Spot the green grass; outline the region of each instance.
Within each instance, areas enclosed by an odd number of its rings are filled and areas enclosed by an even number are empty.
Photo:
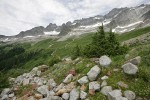
[[[118,39],[120,42],[131,39],[131,38],[135,38],[136,37],[144,34],[150,32],[150,27],[146,27],[144,28],[138,29],[128,32],[124,33],[120,35],[118,35]]]

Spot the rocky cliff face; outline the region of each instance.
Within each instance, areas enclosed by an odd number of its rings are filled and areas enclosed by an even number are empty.
[[[29,36],[49,35],[58,35],[59,33],[59,36],[69,35],[70,36],[74,35],[78,35],[89,32],[94,32],[96,31],[98,26],[102,25],[103,22],[106,31],[107,31],[111,28],[112,28],[114,32],[119,33],[127,32],[128,31],[142,27],[149,26],[150,26],[150,4],[145,4],[135,7],[127,8],[128,7],[122,8],[116,8],[112,9],[109,13],[103,16],[99,15],[93,17],[80,19],[81,20],[76,20],[72,22],[68,22],[63,24],[60,26],[58,26],[55,24],[50,23],[46,28],[45,28],[41,26],[33,28],[30,30],[24,31],[15,36],[15,38],[21,38]],[[1,38],[4,38],[6,36],[1,36]]]

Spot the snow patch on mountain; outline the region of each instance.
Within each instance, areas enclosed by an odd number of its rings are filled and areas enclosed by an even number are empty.
[[[138,24],[143,23],[143,21],[137,21],[139,22],[132,23],[126,26],[118,26],[115,28],[121,28],[121,29],[130,27]]]
[[[44,32],[45,35],[57,35],[61,32],[54,31],[50,31],[52,32]]]

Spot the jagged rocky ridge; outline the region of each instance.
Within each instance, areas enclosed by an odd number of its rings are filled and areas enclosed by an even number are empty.
[[[150,26],[150,4],[145,4],[136,7],[127,8],[116,8],[112,9],[109,13],[103,16],[102,15],[98,15],[93,17],[80,19],[81,20],[76,20],[72,22],[68,21],[70,22],[65,23],[60,26],[58,26],[55,24],[50,23],[45,29],[43,26],[41,26],[33,28],[30,30],[20,32],[18,35],[9,37],[5,36],[0,36],[1,39],[14,38],[19,38],[36,36],[49,35],[57,35],[62,36],[69,35],[67,36],[74,35],[79,35],[85,33],[94,32],[96,31],[98,26],[99,26],[103,23],[105,27],[105,31],[106,29],[107,31],[111,28],[112,28],[114,32],[119,33],[126,32],[135,29],[147,26]]]

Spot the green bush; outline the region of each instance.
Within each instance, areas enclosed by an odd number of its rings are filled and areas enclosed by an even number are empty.
[[[59,57],[53,57],[49,60],[49,64],[48,62],[49,66],[54,66],[52,65],[56,64],[61,61]]]

